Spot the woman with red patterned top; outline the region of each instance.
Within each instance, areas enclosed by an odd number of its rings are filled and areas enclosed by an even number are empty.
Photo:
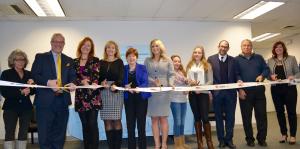
[[[77,89],[75,93],[75,109],[78,113],[82,124],[83,135],[84,147],[86,149],[98,149],[99,139],[99,133],[97,120],[98,116],[98,112],[102,107],[102,103],[100,97],[100,91],[97,89]],[[76,85],[82,85],[80,86],[89,85],[98,85],[99,75],[99,59],[94,56],[95,55],[94,44],[91,38],[85,37],[79,44],[77,50],[77,57],[74,61],[74,65],[76,72],[77,77],[76,81]]]

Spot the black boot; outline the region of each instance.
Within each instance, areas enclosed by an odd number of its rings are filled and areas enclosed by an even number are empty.
[[[114,149],[121,149],[122,139],[122,129],[118,130],[114,130]]]
[[[107,132],[106,130],[106,135],[108,147],[110,149],[114,149],[114,143],[115,145],[114,138],[115,134],[114,136],[114,130],[108,130]]]

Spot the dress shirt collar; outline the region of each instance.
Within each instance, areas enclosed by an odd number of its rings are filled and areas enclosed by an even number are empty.
[[[219,60],[223,62],[225,62],[227,58],[227,54],[223,56],[219,54],[218,53],[219,57]]]

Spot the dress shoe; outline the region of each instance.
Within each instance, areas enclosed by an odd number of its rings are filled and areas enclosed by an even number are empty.
[[[218,146],[220,148],[225,148],[226,146],[227,145],[223,142],[220,142]]]
[[[236,149],[236,147],[232,142],[228,142],[227,144],[226,142],[226,146],[230,148],[231,149]]]
[[[267,145],[266,141],[258,141],[258,144],[263,147],[266,147]]]
[[[296,144],[296,138],[295,137],[291,137],[289,141],[289,144],[292,145]]]
[[[247,141],[247,146],[252,147],[256,146],[255,145],[254,141]]]
[[[284,135],[281,137],[281,141],[280,139],[279,143],[283,143],[287,142],[287,137],[288,136]]]

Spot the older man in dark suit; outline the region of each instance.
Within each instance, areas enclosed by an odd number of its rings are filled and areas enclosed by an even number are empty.
[[[68,91],[57,88],[57,87],[70,86],[72,91],[76,86],[72,83],[76,77],[75,71],[73,67],[73,60],[69,57],[61,53],[65,44],[65,40],[63,35],[59,33],[54,33],[51,39],[51,51],[44,53],[36,55],[31,71],[35,81],[39,85],[43,85],[51,87],[52,89],[37,88],[36,94],[34,103],[36,107],[38,127],[38,132],[39,144],[41,149],[63,149],[64,142],[65,138],[68,119],[69,114],[68,107],[71,103],[71,99],[70,94]]]
[[[237,89],[228,89],[230,90],[225,90],[213,91],[213,105],[215,114],[217,133],[220,148],[223,148],[227,146],[230,148],[236,148],[232,141],[233,135],[233,131],[235,119],[235,114],[237,98]],[[221,40],[218,45],[219,53],[211,56],[208,59],[212,67],[213,71],[213,83],[216,84],[237,83],[237,73],[238,73],[236,65],[235,59],[227,54],[229,47],[229,43],[225,40]],[[225,133],[224,129],[223,114],[225,114]]]

